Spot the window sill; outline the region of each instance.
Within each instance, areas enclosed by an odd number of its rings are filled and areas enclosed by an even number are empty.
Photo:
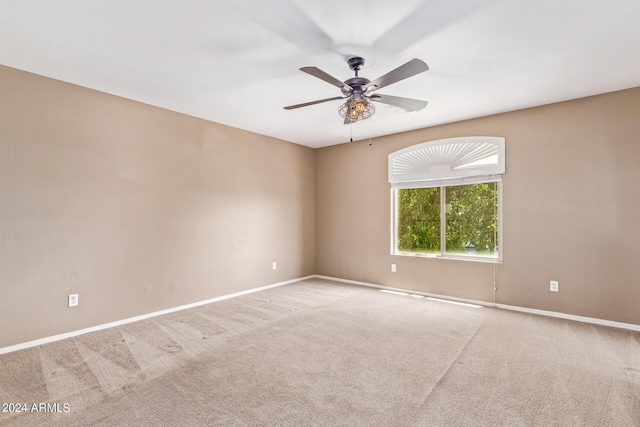
[[[502,264],[502,260],[501,258],[474,256],[455,255],[447,254],[443,255],[439,254],[427,254],[423,253],[403,252],[394,252],[390,255],[397,256],[404,256],[422,258],[439,259],[475,262],[497,264]]]

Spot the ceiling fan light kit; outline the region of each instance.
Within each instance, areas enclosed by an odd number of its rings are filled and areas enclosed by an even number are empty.
[[[354,122],[370,118],[375,112],[375,107],[373,103],[368,101],[365,99],[357,99],[353,100],[349,99],[339,107],[339,116],[350,122]]]
[[[352,57],[347,60],[350,69],[354,71],[355,76],[343,82],[316,67],[304,67],[300,70],[340,88],[343,96],[330,98],[284,107],[287,110],[295,109],[339,99],[347,99],[338,109],[340,117],[344,118],[345,124],[368,119],[375,113],[375,107],[372,101],[379,102],[398,107],[408,111],[419,111],[426,106],[427,102],[413,99],[377,94],[373,94],[374,91],[428,70],[427,64],[418,59],[413,59],[373,81],[367,79],[358,75],[364,64],[364,59],[360,57]]]

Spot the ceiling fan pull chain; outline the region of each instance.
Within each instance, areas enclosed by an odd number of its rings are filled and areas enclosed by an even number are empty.
[[[350,134],[351,132],[350,138],[350,142],[353,142],[353,123],[355,122],[351,121],[350,124]]]

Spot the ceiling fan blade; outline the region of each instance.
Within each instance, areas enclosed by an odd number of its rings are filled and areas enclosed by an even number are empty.
[[[491,7],[498,0],[433,0],[422,3],[419,7],[381,36],[373,44],[373,48],[395,52],[400,52],[404,51],[414,44],[443,29],[459,22],[482,9]]]
[[[351,86],[348,85],[327,73],[316,67],[304,67],[299,69],[304,72],[327,82],[337,87],[341,88],[345,88],[349,90],[352,90]]]
[[[333,98],[328,98],[309,102],[305,103],[288,106],[284,107],[285,110],[290,110],[299,108],[313,105],[330,101],[342,99],[344,99],[347,97],[331,97]]]
[[[427,101],[417,100],[408,98],[392,96],[380,94],[376,94],[368,98],[371,99],[370,100],[394,106],[399,107],[408,111],[419,111],[423,109],[428,103]]]
[[[428,70],[429,68],[426,63],[418,59],[412,59],[412,60],[400,66],[375,80],[371,81],[364,88],[370,92],[392,84],[413,76]]]

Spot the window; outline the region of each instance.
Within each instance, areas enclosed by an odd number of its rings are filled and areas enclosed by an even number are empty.
[[[493,137],[466,137],[428,142],[393,153],[389,157],[389,179],[392,185],[392,253],[399,255],[426,255],[453,258],[500,260],[500,182],[504,167],[504,139]]]
[[[464,185],[400,189],[396,190],[396,253],[419,253],[437,255],[455,255],[498,258],[498,182],[489,182]]]

